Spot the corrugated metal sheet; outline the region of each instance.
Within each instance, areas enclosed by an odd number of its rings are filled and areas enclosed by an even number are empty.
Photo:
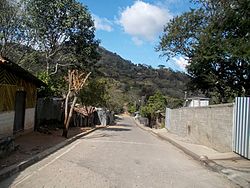
[[[238,97],[235,99],[234,116],[234,121],[233,140],[233,144],[234,152],[238,153],[240,155],[249,159],[250,159],[250,97]]]

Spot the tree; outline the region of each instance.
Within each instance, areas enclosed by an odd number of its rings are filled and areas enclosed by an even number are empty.
[[[134,103],[129,103],[128,106],[128,112],[132,114],[136,112],[137,109],[136,102]]]
[[[143,116],[148,118],[149,120],[149,125],[152,126],[152,123],[155,121],[156,117],[157,111],[161,111],[161,112],[165,110],[166,106],[166,98],[158,91],[152,96],[150,96],[146,104],[146,105],[141,107],[140,112],[142,115]]]
[[[74,0],[24,0],[25,4],[25,9],[27,17],[27,28],[29,35],[33,43],[33,47],[45,54],[47,76],[57,73],[59,66],[74,66],[78,68],[84,66],[81,64],[90,62],[98,57],[96,51],[99,41],[95,40],[94,30],[95,31],[93,19],[85,6]]]
[[[98,78],[90,80],[84,89],[80,91],[79,96],[79,98],[81,102],[85,107],[85,109],[88,115],[89,115],[89,113],[88,106],[99,107],[106,107],[107,105],[108,96],[107,95],[106,80],[102,79],[96,79]],[[88,122],[88,118],[87,116],[87,120]]]
[[[107,100],[108,98],[106,89],[106,80],[102,79],[98,79],[96,78],[89,81],[84,90],[81,90],[79,96],[81,103],[87,107],[88,106],[102,107],[106,107]]]
[[[199,8],[190,11],[174,18],[170,23],[165,26],[164,33],[157,49],[163,52],[167,59],[177,55],[181,55],[186,57],[189,63],[187,69],[192,78],[190,85],[194,89],[201,89],[208,97],[217,96],[217,102],[226,102],[230,101],[236,96],[250,95],[250,36],[249,32],[250,24],[249,15],[250,5],[249,0],[241,0],[243,1],[231,0],[227,1],[221,0],[214,1],[206,0],[198,0]]]
[[[26,36],[27,33],[24,32],[23,15],[20,9],[20,4],[15,1],[5,0],[1,0],[0,3],[0,13],[1,11],[0,18],[0,55],[4,57],[10,58],[10,53],[16,45],[18,43],[28,43]]]
[[[78,70],[72,70],[74,71],[69,70],[68,72],[68,76],[67,80],[68,84],[68,92],[65,101],[65,111],[64,124],[64,128],[62,136],[66,137],[67,138],[69,124],[72,116],[74,107],[77,101],[77,100],[79,93],[84,86],[91,72],[86,75],[83,73],[79,73]],[[73,96],[73,100],[71,104],[70,110],[68,110],[69,100],[71,95]]]
[[[97,78],[90,80],[86,86],[85,89],[80,91],[79,98],[81,102],[85,107],[85,109],[88,115],[87,118],[87,125],[89,121],[88,117],[89,117],[90,110],[88,107],[88,106],[97,107],[106,107],[108,98],[106,84],[106,80],[102,79],[98,79]]]

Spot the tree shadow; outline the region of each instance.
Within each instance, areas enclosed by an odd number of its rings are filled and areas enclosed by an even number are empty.
[[[114,119],[120,121],[118,120],[123,120],[123,118],[119,116],[115,115]]]
[[[118,124],[120,123],[116,124],[116,126],[129,127],[133,127],[133,125],[129,124],[122,123]]]
[[[105,131],[130,131],[132,130],[128,128],[116,127],[109,127],[105,129],[102,130]]]

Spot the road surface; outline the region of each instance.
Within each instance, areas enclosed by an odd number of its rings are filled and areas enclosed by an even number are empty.
[[[87,136],[76,141],[37,163],[29,167],[20,173],[0,183],[0,187],[22,187],[27,188],[46,187],[50,188],[55,187],[59,188],[70,187],[104,188],[108,187],[135,188],[139,187],[144,188],[186,188],[209,188],[224,188],[235,187],[231,182],[218,173],[210,171],[200,164],[169,143],[161,140],[152,135],[148,132],[138,128],[132,118],[128,117],[121,117],[116,126],[109,126],[108,128],[95,131]]]

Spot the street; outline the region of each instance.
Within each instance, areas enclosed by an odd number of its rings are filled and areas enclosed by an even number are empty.
[[[171,187],[176,188],[191,187],[204,188],[208,187],[215,188],[235,187],[231,182],[218,173],[210,171],[200,164],[169,143],[161,140],[136,126],[134,120],[130,117],[122,117],[118,121],[117,126],[110,126],[104,129],[100,129],[84,137],[61,149],[48,157],[29,167],[20,173],[13,176],[0,183],[0,188],[9,187],[23,187],[27,188],[46,187],[86,187],[93,188],[98,187],[102,188],[109,187],[123,187],[128,188],[137,187],[146,188],[150,187],[155,188]]]

